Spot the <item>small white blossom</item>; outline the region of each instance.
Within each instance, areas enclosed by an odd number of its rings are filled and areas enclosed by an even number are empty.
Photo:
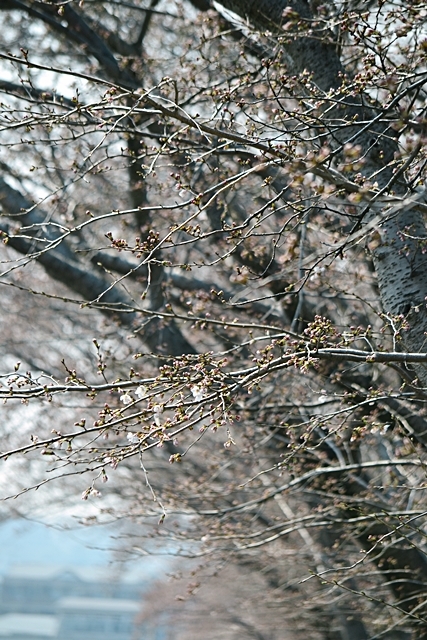
[[[133,402],[133,399],[131,395],[127,392],[126,393],[121,396],[120,395],[120,400],[123,404],[127,405]]]
[[[190,389],[195,401],[199,401],[203,400],[206,395],[206,388],[203,387],[199,385],[195,385],[190,388]]]
[[[153,406],[154,421],[157,427],[160,427],[161,425],[160,415],[163,411],[163,407],[161,405],[157,404]]]
[[[140,442],[139,437],[134,433],[131,432],[127,433],[127,438],[130,444],[137,444]]]
[[[143,386],[145,385],[139,385],[135,391],[135,395],[139,398],[141,399],[144,398],[147,394],[147,387]]]
[[[81,496],[82,500],[87,500],[89,496],[100,497],[101,497],[102,493],[93,487],[89,488],[87,488],[82,494]]]

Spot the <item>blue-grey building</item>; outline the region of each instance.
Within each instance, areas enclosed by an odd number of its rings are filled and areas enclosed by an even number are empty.
[[[171,640],[166,620],[158,621],[155,626],[149,625],[142,618],[143,595],[152,583],[152,576],[131,572],[121,574],[108,567],[76,567],[30,566],[11,566],[0,581],[0,640]]]

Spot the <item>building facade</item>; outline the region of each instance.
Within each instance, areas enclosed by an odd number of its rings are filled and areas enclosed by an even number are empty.
[[[147,590],[151,581],[142,574],[138,576],[127,574],[120,575],[107,568],[90,567],[80,568],[45,566],[14,566],[4,575],[0,583],[0,640],[170,640],[166,622],[147,628],[141,617],[143,595]]]

